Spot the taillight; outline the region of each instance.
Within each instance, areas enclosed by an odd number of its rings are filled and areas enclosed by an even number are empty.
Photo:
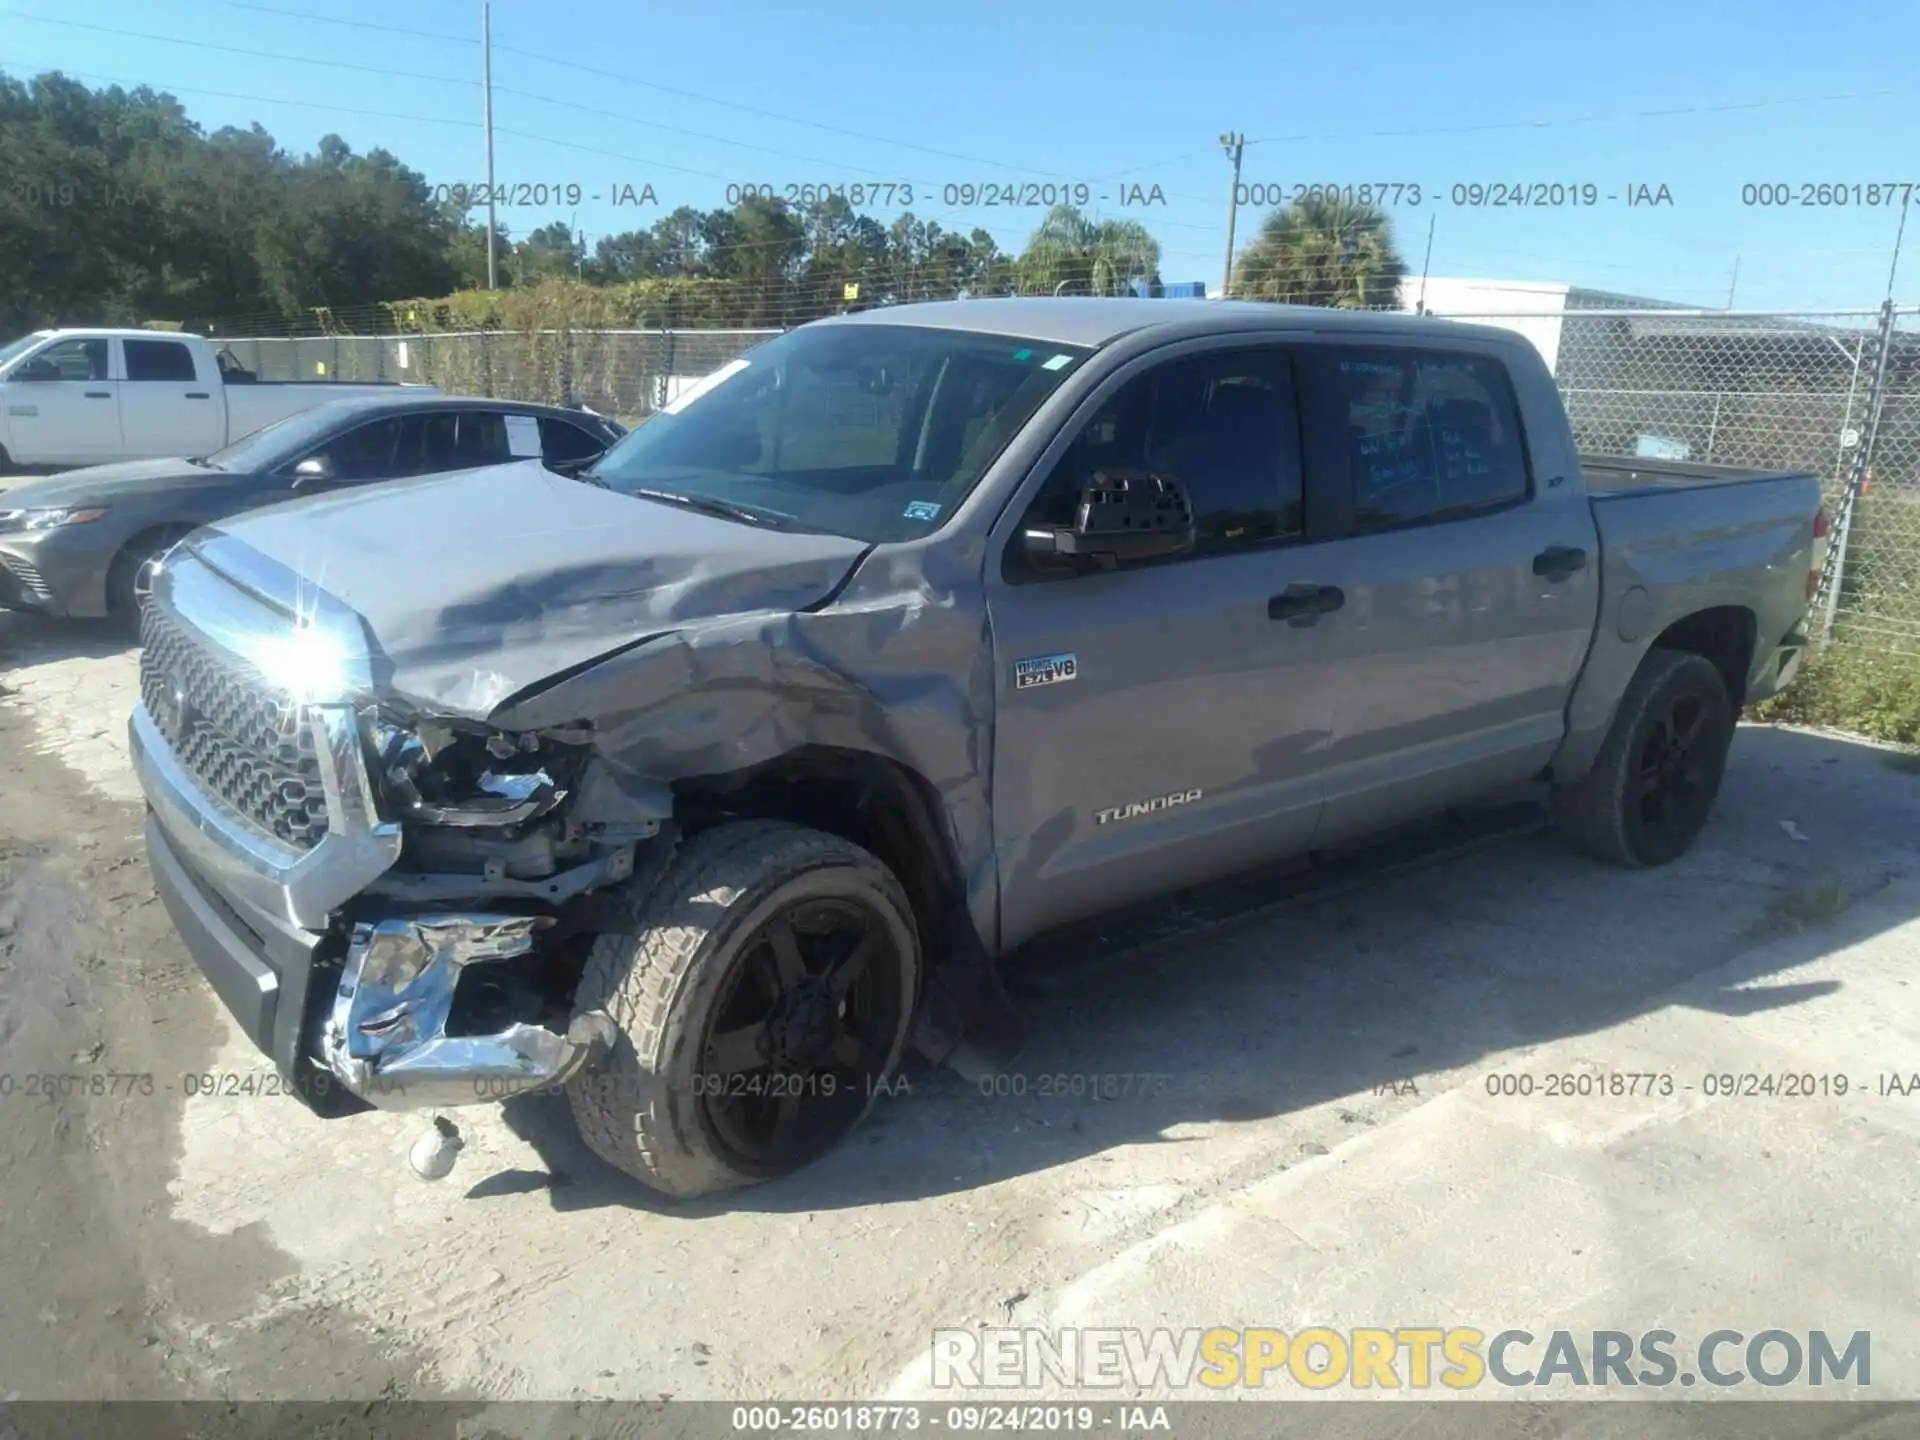
[[[1831,521],[1827,508],[1823,502],[1817,509],[1812,530],[1811,565],[1805,581],[1806,597],[1810,603],[1817,597],[1830,541]]]

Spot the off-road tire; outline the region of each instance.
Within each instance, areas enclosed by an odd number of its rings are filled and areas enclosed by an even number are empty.
[[[575,1014],[603,1011],[614,1023],[616,1038],[568,1081],[567,1093],[582,1138],[599,1157],[658,1192],[677,1198],[691,1198],[761,1182],[811,1162],[779,1166],[745,1165],[716,1138],[694,1086],[700,1036],[737,950],[779,904],[814,895],[855,897],[880,913],[897,936],[905,999],[896,1033],[889,1037],[883,1076],[891,1080],[907,1047],[920,980],[920,941],[911,906],[898,880],[881,861],[857,845],[829,834],[783,821],[748,821],[725,824],[688,840],[640,907],[631,932],[603,934],[595,940],[576,994]],[[872,1089],[853,1124],[863,1121],[885,1086]]]
[[[1719,670],[1707,659],[1694,653],[1657,648],[1650,650],[1630,682],[1592,769],[1578,782],[1555,790],[1555,811],[1563,836],[1573,848],[1598,859],[1627,868],[1648,868],[1667,864],[1684,853],[1704,826],[1718,792],[1738,715]],[[1642,759],[1655,729],[1684,700],[1697,700],[1704,713],[1699,752],[1704,774],[1704,799],[1688,807],[1685,821],[1675,830],[1647,826],[1632,795]]]

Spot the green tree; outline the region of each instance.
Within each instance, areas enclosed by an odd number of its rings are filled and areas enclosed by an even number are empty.
[[[653,234],[645,230],[635,230],[601,238],[596,244],[594,254],[584,265],[584,277],[598,285],[628,283],[672,273]]]
[[[1034,231],[1016,264],[1018,287],[1027,294],[1114,295],[1128,293],[1136,280],[1159,285],[1160,246],[1138,221],[1095,221],[1070,204],[1055,206]]]
[[[533,284],[547,278],[578,278],[584,273],[585,245],[567,223],[557,221],[534,230],[515,247],[514,280],[515,285]]]
[[[13,333],[30,326],[158,319],[184,321],[368,304],[399,295],[445,292],[461,275],[448,252],[464,228],[456,214],[432,203],[424,178],[381,149],[360,157],[333,135],[312,156],[290,157],[258,126],[206,134],[172,97],[147,89],[91,88],[55,72],[26,81],[0,74],[0,177],[0,328]]]
[[[1267,214],[1256,235],[1234,261],[1229,288],[1230,297],[1339,308],[1392,307],[1408,268],[1394,244],[1390,220],[1381,209],[1335,197],[1311,196]]]

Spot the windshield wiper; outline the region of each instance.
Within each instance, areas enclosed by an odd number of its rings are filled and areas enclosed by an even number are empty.
[[[648,488],[639,488],[629,493],[638,497],[680,506],[702,513],[768,528],[782,528],[788,519],[775,512],[755,509],[724,500]]]

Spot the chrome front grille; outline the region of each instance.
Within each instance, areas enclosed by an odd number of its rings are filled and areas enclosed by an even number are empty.
[[[157,604],[147,604],[142,615],[140,678],[143,705],[182,767],[210,794],[262,831],[300,849],[311,849],[327,834],[328,820],[320,764],[304,707],[285,690],[271,686],[245,662],[208,645]]]

